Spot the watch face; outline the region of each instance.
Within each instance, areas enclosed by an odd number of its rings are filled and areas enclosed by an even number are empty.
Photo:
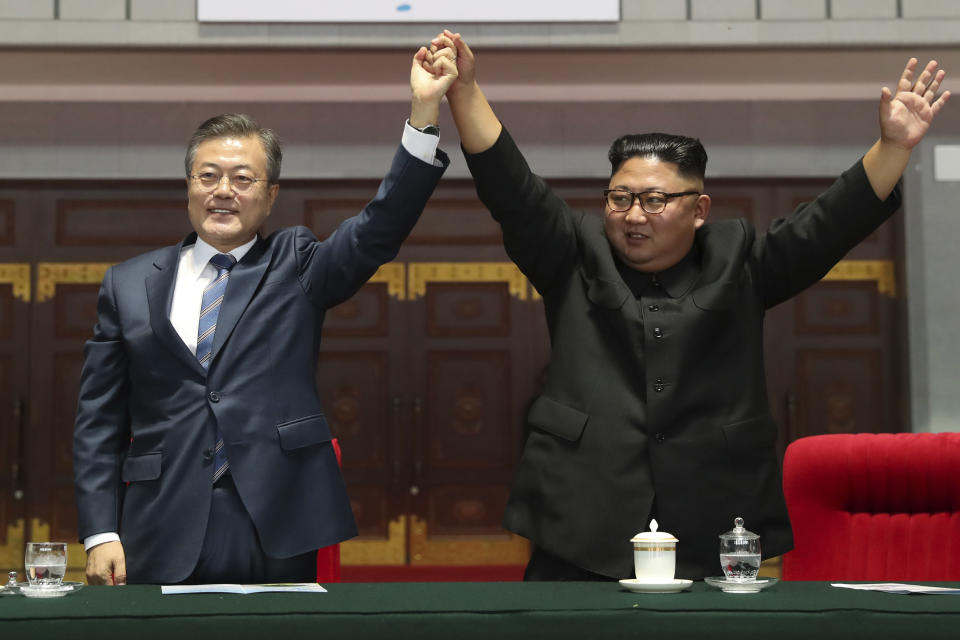
[[[423,133],[431,135],[439,136],[439,128],[435,125],[428,125],[419,130]]]

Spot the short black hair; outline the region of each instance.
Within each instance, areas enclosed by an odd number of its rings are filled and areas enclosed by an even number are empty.
[[[211,139],[230,137],[242,137],[255,136],[259,138],[266,155],[269,184],[276,184],[279,180],[282,157],[282,150],[279,138],[271,129],[261,127],[254,119],[247,115],[235,113],[227,113],[210,118],[201,124],[193,134],[189,140],[185,157],[185,166],[187,177],[191,175],[196,152],[201,143]]]
[[[608,158],[611,164],[611,177],[619,170],[623,163],[633,157],[652,157],[664,162],[669,162],[677,165],[679,174],[684,177],[703,180],[707,161],[707,154],[699,139],[664,133],[625,134],[613,142],[608,153]]]

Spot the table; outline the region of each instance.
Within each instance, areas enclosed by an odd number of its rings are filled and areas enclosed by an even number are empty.
[[[62,598],[41,600],[14,596],[0,597],[0,634],[5,638],[123,638],[127,640],[217,638],[473,639],[529,638],[564,639],[638,638],[668,640],[679,638],[731,639],[850,638],[960,638],[960,595],[898,595],[834,588],[823,582],[782,582],[758,594],[726,594],[697,581],[689,591],[676,594],[635,594],[622,590],[617,583],[570,582],[566,583],[374,583],[330,584],[328,594],[205,594],[161,596],[158,586],[88,587]],[[959,588],[960,583],[935,583]]]

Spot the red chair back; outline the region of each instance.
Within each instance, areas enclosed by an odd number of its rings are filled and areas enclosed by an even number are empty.
[[[834,434],[802,438],[788,445],[784,460],[784,491],[793,529],[795,548],[783,557],[784,580],[903,581],[960,581],[960,433],[902,433],[898,434]]]
[[[317,550],[317,583],[323,583],[340,582],[341,577],[340,550],[339,543]],[[337,439],[333,438],[331,442],[337,457],[338,464],[342,466],[341,453],[341,449]]]

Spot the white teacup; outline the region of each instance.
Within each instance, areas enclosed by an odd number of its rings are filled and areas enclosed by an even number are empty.
[[[675,576],[676,556],[676,546],[678,539],[671,534],[657,531],[658,525],[655,519],[650,521],[650,531],[639,533],[630,540],[633,544],[634,554],[635,573],[637,580],[647,582],[668,582],[673,580]]]

